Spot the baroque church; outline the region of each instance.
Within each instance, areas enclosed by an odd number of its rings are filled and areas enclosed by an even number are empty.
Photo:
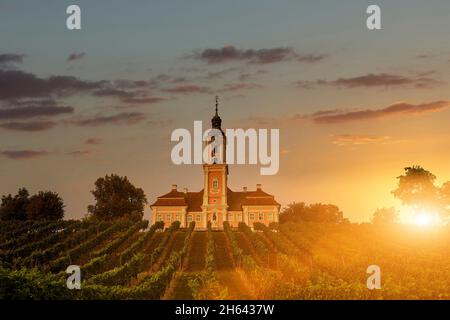
[[[256,184],[256,190],[248,190],[246,186],[240,191],[232,191],[228,186],[229,169],[226,162],[225,145],[226,138],[221,126],[223,122],[218,114],[218,102],[216,97],[215,114],[211,121],[212,128],[220,131],[223,137],[222,150],[217,150],[213,147],[209,152],[210,156],[216,159],[218,155],[222,156],[223,161],[212,161],[207,164],[203,164],[203,189],[197,192],[191,192],[186,189],[179,191],[176,184],[172,185],[171,191],[161,196],[150,206],[152,210],[152,223],[163,221],[166,227],[175,221],[180,221],[182,227],[187,227],[191,221],[195,221],[195,229],[207,229],[207,222],[211,221],[213,229],[223,229],[223,222],[228,221],[231,227],[237,227],[239,222],[243,222],[252,228],[255,221],[268,225],[272,222],[279,222],[280,204],[275,200],[274,196],[267,193],[262,190],[261,184]]]

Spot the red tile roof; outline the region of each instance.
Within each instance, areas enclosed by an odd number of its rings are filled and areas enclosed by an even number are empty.
[[[256,191],[247,191],[235,192],[228,188],[227,191],[228,211],[242,211],[242,205],[281,205],[275,201],[274,196],[267,193],[258,188]],[[158,197],[156,201],[150,206],[187,206],[187,211],[193,212],[198,212],[202,211],[203,195],[204,190],[197,192],[180,192],[174,189],[170,192],[162,196]]]
[[[202,207],[203,201],[203,189],[199,192],[189,192],[187,193],[188,211],[201,212],[202,210],[201,205]]]

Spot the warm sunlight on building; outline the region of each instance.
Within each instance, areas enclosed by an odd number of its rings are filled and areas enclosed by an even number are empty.
[[[248,190],[245,186],[242,191],[232,191],[228,186],[228,177],[229,171],[227,163],[216,163],[214,159],[219,154],[226,154],[225,143],[217,151],[210,143],[208,148],[209,162],[203,165],[204,179],[204,188],[198,192],[188,192],[187,188],[182,192],[178,191],[176,184],[172,185],[172,191],[160,197],[151,205],[152,213],[152,224],[162,220],[166,226],[170,226],[172,222],[179,221],[182,227],[188,227],[190,222],[195,221],[195,229],[206,229],[209,221],[214,229],[223,229],[223,222],[227,221],[231,227],[238,227],[241,222],[245,223],[252,228],[254,223],[258,222],[268,226],[279,221],[280,205],[276,200],[274,196],[263,191],[261,184],[256,184],[256,191]],[[222,121],[218,113],[218,106],[217,101],[215,114],[211,121],[212,128],[222,131],[224,142],[226,138],[221,126]]]

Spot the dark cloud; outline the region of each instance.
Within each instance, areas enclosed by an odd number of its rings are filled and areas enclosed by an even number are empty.
[[[161,91],[169,93],[181,94],[202,93],[209,93],[211,92],[210,88],[204,86],[194,85],[180,85],[174,87],[161,89]]]
[[[37,117],[47,116],[56,116],[64,114],[70,114],[74,111],[73,107],[67,107],[69,106],[64,107],[46,106],[37,106],[35,107],[32,106],[28,107],[20,107],[16,108],[0,109],[0,120],[11,119],[25,119]]]
[[[114,115],[108,116],[104,116],[100,115],[89,118],[82,119],[78,120],[73,120],[72,122],[77,125],[82,126],[97,126],[113,124],[118,125],[129,125],[139,123],[147,118],[146,114],[135,112],[130,113],[121,113]]]
[[[128,91],[120,89],[112,88],[107,88],[92,92],[93,95],[99,97],[114,97],[120,99],[122,102],[130,104],[153,104],[167,99],[157,96],[148,96],[145,91]]]
[[[123,102],[131,104],[152,104],[160,102],[166,100],[166,98],[155,96],[147,96],[142,97],[130,97],[122,99]]]
[[[442,83],[425,75],[411,76],[412,77],[383,73],[380,74],[369,74],[361,76],[346,78],[341,78],[331,81],[324,80],[308,81],[299,81],[296,83],[298,88],[310,89],[319,86],[333,86],[341,88],[343,87],[347,88],[366,87],[383,87],[404,86],[411,85],[417,88],[432,88]]]
[[[220,92],[228,92],[237,91],[254,89],[258,89],[263,88],[263,86],[258,84],[250,83],[238,83],[236,84],[227,84],[221,89],[217,91]]]
[[[275,63],[283,61],[290,61],[295,60],[306,63],[315,63],[327,57],[324,55],[302,54],[289,47],[281,47],[261,49],[249,49],[245,50],[239,49],[233,46],[226,46],[218,49],[212,48],[201,50],[187,56],[188,58],[192,58],[203,61],[209,64],[215,64],[236,61],[243,61],[256,64],[266,64]]]
[[[324,59],[328,57],[328,55],[322,54],[316,54],[318,55],[312,54],[298,54],[297,57],[297,61],[305,63],[315,63],[319,62]]]
[[[9,99],[34,98],[39,97],[62,96],[86,92],[96,89],[102,88],[106,83],[103,81],[93,82],[80,80],[75,77],[69,76],[52,76],[48,78],[41,78],[33,74],[18,70],[0,70],[0,99],[4,100]]]
[[[2,128],[6,130],[17,131],[32,132],[43,131],[48,130],[56,126],[56,123],[51,121],[36,121],[34,122],[9,122],[0,124],[0,128]]]
[[[57,101],[50,99],[22,99],[20,100],[12,100],[4,101],[0,106],[0,120],[20,120],[38,118],[44,118],[53,117],[66,114],[71,114],[75,111],[72,107],[66,106],[60,106]],[[31,121],[23,122],[11,121],[3,123],[0,123],[0,128],[7,130],[16,131],[33,132],[49,130],[50,129],[57,125],[57,123],[53,121],[43,121],[42,119],[39,121]]]
[[[68,62],[70,62],[83,59],[84,58],[86,54],[85,52],[80,52],[82,53],[74,53],[70,54],[66,60]]]
[[[97,138],[90,138],[84,141],[86,142],[83,143],[90,145],[97,145],[102,143],[102,140]]]
[[[125,90],[114,88],[103,88],[92,92],[93,97],[94,96],[101,97],[115,97],[121,99],[133,97],[133,93]]]
[[[0,151],[0,155],[1,155],[10,159],[19,160],[27,159],[36,158],[48,155],[49,153],[46,151],[23,150],[22,150],[3,150],[5,151]]]
[[[152,83],[145,81],[133,81],[125,80],[109,81],[105,80],[97,81],[86,81],[70,76],[52,76],[48,78],[42,78],[27,72],[16,70],[0,70],[0,100],[9,101],[13,100],[18,101],[26,99],[51,99],[64,97],[79,94],[88,94],[97,97],[109,97],[118,99],[127,104],[150,104],[159,102],[166,99],[165,98],[150,95],[148,88]],[[63,109],[55,109],[51,111],[63,111]],[[64,112],[70,112],[67,106]]]
[[[147,81],[143,80],[132,80],[121,79],[113,81],[113,87],[123,89],[136,89],[148,87],[151,83]]]
[[[20,54],[0,54],[0,67],[8,68],[15,64],[22,63],[25,56],[26,55]]]
[[[434,102],[426,103],[422,104],[396,103],[381,109],[369,109],[357,111],[345,112],[331,112],[324,114],[314,114],[309,116],[310,119],[317,123],[324,124],[329,124],[353,121],[362,120],[366,120],[382,118],[401,115],[418,115],[426,113],[441,111],[448,108],[450,105],[450,101],[436,101]]]

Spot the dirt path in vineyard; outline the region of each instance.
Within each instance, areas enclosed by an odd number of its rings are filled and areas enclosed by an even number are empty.
[[[193,299],[190,287],[189,286],[189,281],[197,272],[204,271],[205,267],[205,263],[207,239],[207,232],[194,232],[191,237],[189,250],[186,258],[183,263],[182,272],[177,273],[166,293],[163,299],[176,300],[188,300]]]
[[[190,249],[188,253],[188,257],[186,260],[186,267],[185,271],[190,272],[203,271],[205,268],[205,263],[207,240],[207,232],[194,232],[192,236],[191,241]]]

